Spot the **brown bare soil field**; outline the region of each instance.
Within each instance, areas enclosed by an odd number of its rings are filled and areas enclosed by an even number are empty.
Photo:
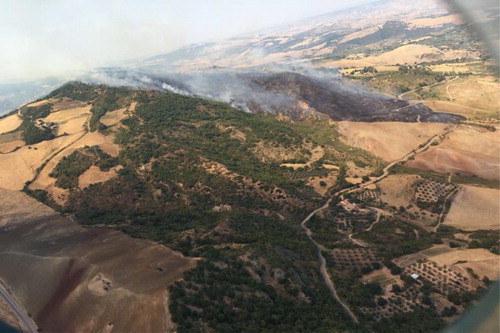
[[[462,186],[452,204],[449,212],[444,221],[445,225],[452,226],[462,230],[470,231],[484,229],[496,230],[500,229],[500,190],[469,186]]]
[[[123,119],[127,117],[127,113],[126,115],[127,108],[122,108],[120,109],[108,112],[100,119],[100,122],[107,126],[112,126],[117,124]]]
[[[295,170],[303,168],[307,166],[307,164],[305,163],[283,163],[285,164],[280,164],[280,166],[289,167],[294,169]]]
[[[332,66],[348,68],[355,67],[373,66],[382,65],[407,64],[448,60],[453,60],[457,58],[476,58],[479,56],[479,52],[473,52],[462,50],[449,50],[444,52],[435,47],[425,45],[411,44],[399,47],[395,49],[376,56],[371,56],[359,59],[345,59],[331,62]]]
[[[19,217],[35,214],[13,229],[0,233],[0,277],[20,301],[43,331],[54,332],[66,332],[83,331],[88,332],[107,331],[111,328],[117,332],[155,332],[166,331],[166,326],[170,324],[167,303],[167,288],[174,282],[182,277],[183,272],[194,267],[195,262],[165,247],[149,241],[131,238],[120,232],[111,230],[83,229],[71,220],[57,214],[36,216],[31,205],[33,200],[22,193],[0,190],[0,212],[5,210],[5,202],[16,196]],[[102,287],[99,293],[93,292],[98,286]]]
[[[1,134],[12,131],[16,129],[21,125],[22,121],[22,119],[16,114],[14,114],[0,119],[0,134]]]
[[[350,183],[353,184],[359,184],[363,182],[362,178],[346,177],[345,180]]]
[[[338,170],[336,171],[340,170],[340,167],[336,165],[330,164],[322,164],[322,165],[325,169],[334,170]]]
[[[326,177],[313,177],[309,179],[308,184],[308,185],[313,186],[314,190],[318,193],[322,195],[324,195],[327,193],[328,189],[332,187],[336,183],[337,179],[336,173],[332,173],[334,174],[331,174]],[[321,181],[325,182],[327,185],[323,188],[320,184]]]
[[[17,140],[8,142],[2,143],[0,143],[0,153],[4,153],[3,154],[11,152],[17,148],[17,147],[21,147],[25,145],[24,141],[20,140]]]
[[[450,23],[457,25],[461,24],[463,23],[462,18],[459,14],[451,14],[451,15],[429,18],[421,18],[408,21],[410,24],[416,27],[437,27]]]
[[[460,261],[465,261],[467,262],[454,265],[462,268],[469,267],[473,269],[480,278],[487,276],[491,279],[498,280],[500,269],[500,256],[492,253],[485,249],[465,249],[461,250],[457,249],[457,250],[442,254],[430,257],[429,259],[441,265],[445,265],[450,266]]]
[[[59,135],[66,133],[67,134],[72,134],[76,133],[81,132],[85,129],[86,123],[88,119],[88,116],[84,114],[83,113],[80,117],[74,118],[64,122],[60,123],[57,131]]]
[[[32,179],[34,177],[36,169],[41,166],[44,161],[56,152],[78,138],[79,134],[75,134],[73,135],[64,136],[48,141],[44,141],[34,145],[28,146],[24,146],[16,151],[8,154],[3,154],[0,159],[0,170],[3,170],[0,174],[0,187],[11,190],[21,190],[23,187],[25,182]]]
[[[54,211],[45,205],[21,192],[9,191],[0,188],[0,195],[1,199],[0,206],[0,226],[10,225],[23,222],[30,219],[53,215]]]
[[[407,255],[394,259],[394,262],[401,267],[409,266],[413,264],[422,259],[428,258],[432,256],[438,255],[452,251],[454,251],[448,245],[444,244],[435,245],[428,249],[415,253]]]
[[[496,132],[491,132],[487,130],[465,125],[464,124],[448,135],[446,139],[440,144],[436,146],[432,146],[426,151],[417,155],[413,161],[409,161],[407,165],[422,169],[428,169],[444,173],[458,173],[468,175],[475,175],[483,178],[492,179],[500,179],[500,135]]]
[[[399,66],[391,65],[376,65],[378,66],[374,66],[378,73],[379,72],[383,72],[398,71]],[[365,67],[352,67],[354,68],[339,69],[340,72],[346,75],[351,74],[351,72],[356,70],[360,71]],[[370,73],[364,74],[362,74],[358,72],[356,75],[365,76],[374,75]]]
[[[438,112],[442,112],[460,114],[468,118],[485,117],[492,116],[492,112],[471,107],[460,105],[454,102],[444,101],[424,100],[423,103],[434,111]]]
[[[496,112],[500,112],[500,102],[499,98],[500,90],[500,84],[495,77],[469,77],[467,78],[462,78],[443,85],[438,85],[432,88],[432,91],[437,92],[441,99],[445,99],[467,107]]]
[[[411,187],[419,178],[418,176],[410,175],[391,175],[378,182],[377,185],[380,189],[381,195],[381,200],[388,203],[390,205],[398,207],[401,206],[405,207],[409,205],[413,198],[415,190]]]
[[[434,72],[441,72],[448,73],[452,72],[459,73],[471,73],[477,75],[484,75],[486,68],[485,70],[486,63],[482,61],[473,61],[469,62],[463,62],[457,63],[453,62],[434,65],[428,67]]]
[[[386,293],[393,289],[389,288],[394,284],[397,284],[402,287],[405,283],[400,279],[399,275],[392,275],[387,267],[383,267],[382,269],[372,271],[371,273],[367,274],[362,277],[362,281],[368,283],[377,283],[384,287],[386,292]]]
[[[85,129],[85,125],[87,121],[91,114],[90,112],[91,106],[80,107],[53,112],[51,114],[44,118],[44,121],[57,123],[59,125],[58,129],[58,133],[61,134],[65,133],[70,134],[81,132]]]
[[[353,122],[343,121],[338,123],[338,128],[341,134],[345,136],[346,142],[350,145],[364,149],[377,156],[387,161],[393,161],[402,157],[412,150],[418,148],[419,144],[426,142],[431,137],[444,131],[450,125],[437,123],[414,123],[392,122],[374,122],[370,123],[362,122]]]
[[[91,107],[90,105],[88,106],[70,109],[67,109],[55,112],[51,112],[48,116],[43,119],[47,122],[63,123],[67,121],[72,119],[81,117],[83,115],[90,115],[90,111]]]
[[[108,171],[102,171],[96,166],[91,166],[88,170],[83,173],[79,178],[79,187],[83,189],[89,186],[89,185],[98,183],[105,182],[116,176],[118,170],[122,168],[120,166],[112,168]]]
[[[0,135],[0,144],[7,143],[18,140],[22,140],[22,132],[20,131],[15,131],[17,132],[12,132],[1,134]]]
[[[30,107],[36,107],[40,106],[57,101],[57,99],[47,99],[43,100],[31,103],[25,106]]]
[[[30,185],[30,189],[34,190],[37,189],[42,189],[48,191],[51,196],[57,201],[64,203],[67,196],[59,189],[55,185],[56,179],[49,176],[49,175],[60,161],[64,157],[69,155],[77,149],[87,146],[91,146],[98,145],[104,151],[113,156],[118,156],[118,146],[112,143],[113,137],[111,136],[105,136],[98,132],[90,132],[87,133],[75,143],[69,146],[50,160],[44,167],[35,181]],[[1,174],[0,176],[0,187],[1,185]],[[86,180],[90,182],[90,179]]]
[[[87,103],[82,101],[74,100],[64,97],[56,100],[52,100],[52,104],[53,104],[52,108],[52,112],[55,112],[63,110],[73,109],[77,108],[81,108],[87,105]]]

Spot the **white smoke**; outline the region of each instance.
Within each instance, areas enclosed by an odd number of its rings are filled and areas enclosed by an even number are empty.
[[[162,88],[163,89],[171,92],[174,93],[186,96],[193,96],[193,94],[185,90],[179,89],[171,85],[164,82],[163,82],[161,86]]]

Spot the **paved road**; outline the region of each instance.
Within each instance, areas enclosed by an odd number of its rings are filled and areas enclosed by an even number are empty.
[[[24,332],[36,333],[38,328],[37,326],[21,304],[17,302],[9,292],[5,288],[1,283],[0,286],[0,299],[4,301],[11,309],[14,314],[17,318],[20,324],[23,331]]]

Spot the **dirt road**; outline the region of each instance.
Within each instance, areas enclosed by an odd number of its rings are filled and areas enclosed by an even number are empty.
[[[403,96],[420,90],[424,88],[429,88],[442,84],[446,84],[452,82],[460,77],[456,76],[448,81],[442,82],[437,82],[433,84],[427,86],[419,87],[409,91],[403,93],[398,95],[397,96],[398,99],[403,99]],[[447,90],[448,93],[448,87],[446,90]],[[451,101],[451,96],[450,99]]]
[[[445,198],[444,202],[443,203],[443,208],[438,218],[438,219],[434,232],[438,232],[437,231],[441,224],[443,222],[446,215],[446,210],[447,206],[446,205],[448,200],[457,192],[459,188],[456,188],[448,194]]]
[[[454,126],[444,132],[444,133],[435,135],[424,144],[413,150],[401,158],[392,162],[384,168],[381,175],[366,182],[361,183],[352,188],[348,188],[334,192],[324,205],[316,209],[312,212],[301,222],[301,226],[310,240],[315,245],[320,263],[320,272],[326,285],[334,298],[342,307],[355,323],[359,323],[359,320],[346,304],[341,300],[337,293],[333,282],[326,268],[326,260],[322,254],[322,250],[323,246],[314,240],[312,231],[306,225],[315,214],[328,208],[333,199],[336,197],[342,198],[344,194],[360,191],[366,187],[377,182],[378,182],[388,176],[392,167],[401,162],[407,161],[410,158],[424,151],[434,142],[439,139],[440,135],[445,135],[457,128]],[[381,213],[378,211],[379,214],[376,222],[378,222]],[[375,223],[370,226],[369,231],[372,228]]]
[[[314,215],[320,211],[327,209],[333,198],[332,197],[322,206],[311,213],[302,221],[301,226],[305,231],[307,236],[316,247],[317,249],[317,254],[320,261],[320,273],[329,290],[331,294],[337,302],[341,305],[344,310],[351,318],[355,323],[359,323],[359,320],[346,304],[341,300],[336,291],[335,287],[329,274],[326,267],[326,260],[323,255],[321,250],[322,246],[314,240],[312,236],[312,231],[305,225]]]

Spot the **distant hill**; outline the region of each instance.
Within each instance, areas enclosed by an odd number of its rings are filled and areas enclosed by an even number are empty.
[[[7,83],[0,83],[0,116],[15,109],[25,103],[29,102],[50,92],[63,83],[62,80],[55,78],[47,78],[32,81]]]
[[[136,67],[158,70],[178,71],[209,70],[220,68],[257,68],[287,64],[292,66],[306,62],[312,63],[315,67],[319,66],[318,62],[338,60],[351,57],[359,58],[386,52],[408,43],[420,44],[419,38],[427,38],[434,35],[451,34],[464,30],[459,16],[453,13],[444,5],[438,1],[428,0],[416,2],[405,0],[384,0],[369,4],[311,18],[250,34],[243,35],[217,42],[210,42],[187,46],[175,51],[145,59],[137,63]],[[453,48],[463,51],[463,57],[477,57],[478,53],[468,52],[467,45],[457,43]],[[441,59],[446,59],[446,55],[441,55]],[[439,41],[434,45],[439,48]]]

